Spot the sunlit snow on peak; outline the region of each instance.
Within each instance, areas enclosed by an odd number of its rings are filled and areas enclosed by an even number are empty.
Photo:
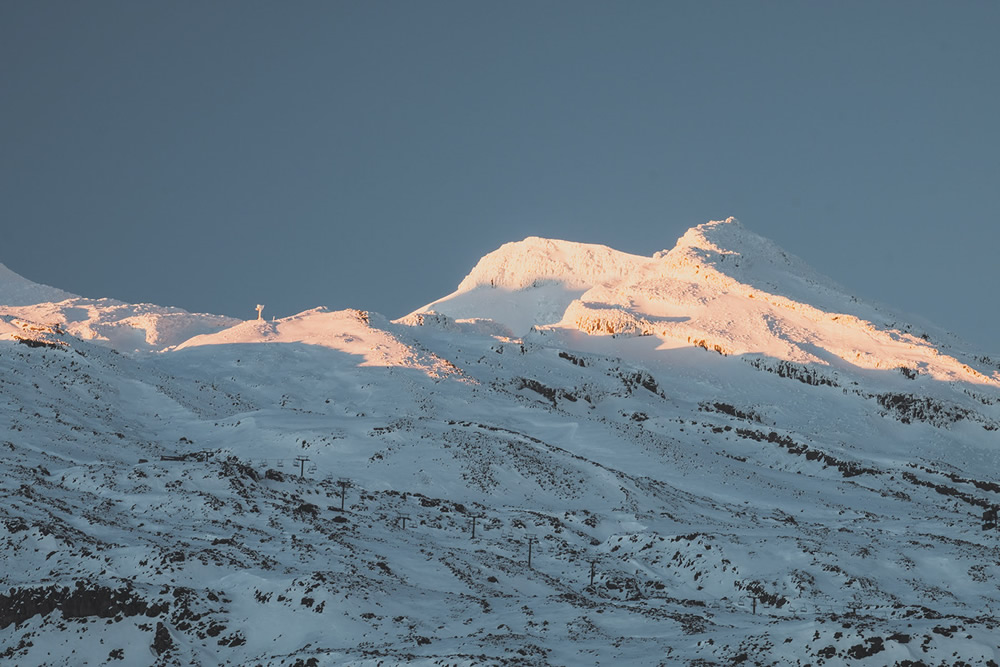
[[[592,336],[629,337],[652,336],[660,339],[659,350],[694,345],[726,355],[760,355],[788,362],[869,370],[916,369],[938,379],[998,384],[995,370],[983,375],[930,342],[927,332],[906,324],[900,316],[861,301],[799,259],[731,218],[695,226],[682,235],[673,249],[646,257],[620,252],[606,246],[530,237],[520,242],[506,244],[481,259],[453,293],[418,310],[414,314],[436,313],[456,320],[488,320],[520,337],[541,330],[583,333]]]

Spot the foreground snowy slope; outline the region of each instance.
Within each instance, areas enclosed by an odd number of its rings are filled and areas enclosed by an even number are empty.
[[[15,664],[843,664],[997,664],[998,533],[982,530],[982,513],[999,503],[997,439],[1000,366],[943,331],[910,328],[895,316],[859,301],[731,219],[693,228],[669,251],[644,259],[597,246],[539,239],[508,245],[482,259],[456,292],[395,323],[364,312],[314,310],[274,322],[216,323],[168,346],[118,346],[115,337],[74,337],[59,304],[0,307],[0,415],[9,428],[1,438],[5,588],[0,589],[0,656]]]

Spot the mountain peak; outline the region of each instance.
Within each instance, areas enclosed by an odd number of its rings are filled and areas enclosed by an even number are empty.
[[[729,217],[725,220],[719,221],[710,221],[691,228],[677,241],[677,247],[698,247],[723,252],[727,250],[731,251],[743,245],[747,235],[762,238],[746,229],[736,217]]]
[[[780,266],[811,273],[812,271],[805,262],[789,254],[772,241],[749,230],[732,216],[723,221],[712,221],[692,227],[680,237],[672,250],[656,254],[660,257],[667,256],[689,255],[709,263],[718,264],[728,256],[732,259],[738,258],[758,264],[762,263]]]
[[[839,288],[769,240],[746,229],[735,217],[694,226],[681,236],[673,248],[647,256],[629,254],[601,245],[528,236],[523,241],[508,243],[481,258],[454,293],[425,306],[416,312],[437,312],[455,319],[491,319],[508,327],[513,333],[522,334],[533,328],[563,321],[568,308],[578,299],[591,303],[616,303],[647,299],[643,294],[657,294],[656,300],[683,298],[674,292],[692,293],[686,285],[697,285],[702,302],[727,291],[745,292],[764,291],[810,302],[812,289],[793,289],[794,295],[782,292],[788,285],[822,285],[839,294]]]

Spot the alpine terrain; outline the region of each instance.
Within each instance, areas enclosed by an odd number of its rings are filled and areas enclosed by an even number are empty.
[[[942,330],[861,301],[731,218],[691,228],[672,248],[643,258],[600,246],[531,237],[502,247],[481,259],[455,291],[394,322],[372,312],[318,308],[285,318],[239,320],[150,305],[80,297],[26,280],[0,265],[0,663],[19,665],[837,665],[995,665],[1000,664],[1000,541],[995,516],[1000,500],[1000,363]]]

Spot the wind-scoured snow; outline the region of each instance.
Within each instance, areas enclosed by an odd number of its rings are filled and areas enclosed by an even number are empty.
[[[939,330],[916,328],[885,309],[861,302],[731,218],[693,228],[672,249],[644,258],[593,245],[530,238],[485,256],[455,292],[396,322],[365,311],[313,309],[287,319],[244,321],[74,297],[68,302],[0,306],[0,479],[4,580],[0,598],[0,659],[14,664],[519,665],[856,664],[875,665],[998,664],[998,532],[983,529],[983,513],[1000,504],[998,362]]]

